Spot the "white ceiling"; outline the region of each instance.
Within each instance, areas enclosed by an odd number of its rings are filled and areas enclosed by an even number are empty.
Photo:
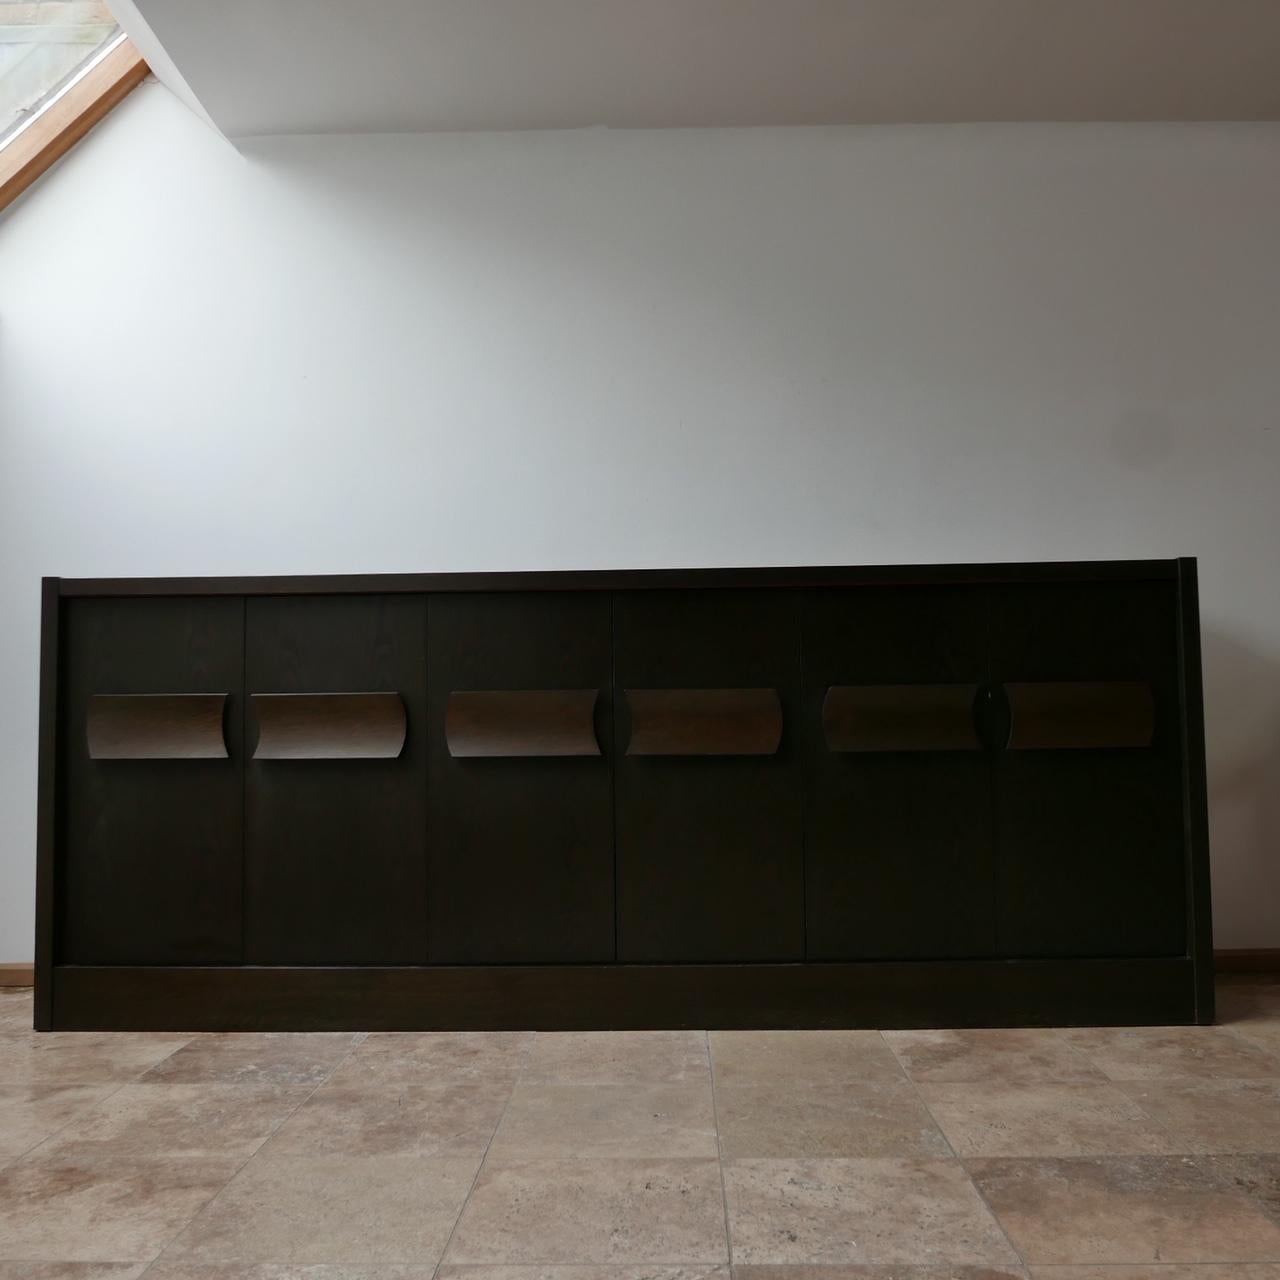
[[[1260,119],[1280,117],[1280,0],[121,0],[117,14],[142,47],[164,50],[154,68],[197,99],[219,129],[231,137],[270,133],[545,128],[781,125],[901,122]]]

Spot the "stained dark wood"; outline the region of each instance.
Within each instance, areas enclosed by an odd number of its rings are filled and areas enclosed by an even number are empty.
[[[298,1027],[860,1025],[928,1025],[1211,1021],[1213,979],[1195,561],[1058,564],[842,567],[511,574],[46,581],[43,611],[37,908],[38,1026]],[[294,903],[313,950],[290,962],[323,968],[210,967],[183,942],[175,959],[150,948],[144,968],[57,963],[86,899],[73,862],[72,810],[83,789],[68,756],[85,727],[73,723],[71,614],[82,606],[187,607],[189,595],[238,608],[240,593],[279,607],[318,608],[374,595],[424,609],[428,590],[438,603],[515,595],[585,601],[612,592],[635,603],[680,595],[786,597],[805,613],[804,706],[789,705],[786,681],[770,671],[716,668],[714,658],[760,643],[759,618],[737,616],[710,647],[698,617],[683,661],[632,679],[632,688],[778,688],[785,721],[778,757],[615,757],[631,733],[626,708],[600,696],[593,726],[604,757],[451,759],[442,735],[447,691],[609,690],[611,674],[560,679],[548,651],[521,673],[522,627],[536,611],[514,613],[501,676],[432,687],[431,730],[451,767],[506,779],[491,824],[451,830],[480,909],[456,913],[424,901],[413,934],[460,944],[446,967],[398,968],[400,958],[335,969],[333,938],[349,960],[348,922],[393,938],[401,925],[334,877],[335,824],[319,813],[313,860],[281,821],[279,888],[301,899],[350,902],[337,922]],[[831,685],[977,684],[970,720],[985,751],[832,752],[823,738],[822,701]],[[1148,684],[1155,704],[1154,736],[1148,749],[1004,750],[1010,731],[1007,685],[1116,682]],[[752,839],[773,820],[767,774],[739,805],[717,767],[773,766],[799,750],[809,763],[802,830],[808,846],[809,964],[731,962],[758,951],[770,924],[785,944],[794,919],[786,841],[772,870]],[[621,847],[619,911],[648,889],[653,907],[632,939],[674,952],[702,926],[705,954],[668,963],[612,964],[612,841],[595,839],[613,809],[586,773],[544,823],[527,796],[546,794],[553,772],[595,766],[608,776],[616,759],[619,802],[659,858],[692,849],[689,866],[647,868]],[[971,669],[970,633],[925,608],[904,623],[874,624],[868,645],[846,631],[826,658],[808,643],[812,599],[917,592],[993,597],[988,669]],[[155,888],[179,868],[191,890],[191,840],[165,867],[163,833],[131,843],[159,865],[135,906],[136,936],[174,915]],[[738,913],[670,912],[662,888],[708,885],[736,851],[745,877],[724,898]],[[376,900],[412,901],[416,886],[389,873],[382,837],[400,821],[394,799],[357,823],[374,833]],[[342,648],[312,614],[269,640],[289,668]],[[303,771],[399,769],[425,727],[409,701],[406,757],[395,760],[253,762],[286,778]],[[228,724],[229,761],[84,761],[106,771],[239,769],[246,735]],[[1092,592],[1129,600],[1125,609],[1093,608],[1090,626],[1040,608],[1047,592]],[[986,770],[987,809],[976,825],[965,818],[956,777],[926,772],[938,762]],[[145,822],[165,815],[198,828],[203,809],[170,786],[172,775],[159,774]],[[1167,761],[1170,737],[1177,757],[1172,772],[1144,779],[1092,773],[1092,758]],[[357,675],[333,681],[274,683],[263,693],[402,689],[401,684]],[[229,717],[239,716],[244,693],[233,685],[172,681],[97,689],[108,693],[230,690]],[[431,865],[431,889],[467,887],[445,858]],[[1143,662],[1093,660],[1110,627],[1120,654],[1146,653]],[[383,667],[394,644],[377,634],[353,645]],[[911,787],[890,769],[878,780],[867,770],[892,760],[920,767]],[[419,797],[431,790],[433,820],[443,774],[420,763]],[[532,627],[532,648],[560,646],[565,634]],[[717,803],[725,806],[715,839],[699,838]],[[823,798],[823,768],[852,766]],[[903,835],[896,860],[875,834],[896,829]],[[1031,766],[1067,762],[1054,787]],[[216,858],[195,861],[198,880],[226,866]],[[1157,635],[1173,675],[1148,660]],[[112,891],[137,893],[127,862]],[[942,959],[1026,954],[1042,944],[1042,959]],[[222,903],[216,890],[198,905],[208,921]],[[1132,957],[1113,954],[1121,922]],[[566,952],[585,937],[599,944],[580,957]],[[473,815],[492,795],[486,786],[471,797]],[[304,816],[323,809],[324,796],[300,805]],[[114,839],[124,819],[114,811],[105,830]],[[685,774],[651,786],[668,765]],[[538,949],[559,930],[559,951]],[[1182,910],[1180,940],[1167,926]],[[1032,649],[1055,661],[1023,662]],[[508,861],[493,852],[505,835]],[[993,812],[1001,840],[994,860]]]
[[[42,580],[41,603],[36,871],[34,1029],[50,1031],[53,1027],[53,987],[56,952],[55,932],[58,891],[66,892],[64,870],[58,863],[60,831],[59,806],[60,779],[59,754],[59,693],[66,683],[61,661],[62,621],[66,608],[60,599],[58,578],[46,577]]]
[[[448,696],[445,715],[445,734],[450,756],[457,758],[485,758],[597,756],[601,754],[593,726],[599,690],[518,690],[452,691]]]
[[[426,959],[426,609],[423,597],[357,596],[250,599],[246,617],[246,676],[249,693],[345,693],[355,690],[396,690],[408,723],[403,749],[395,758],[251,759],[246,764],[246,961],[255,964],[413,964]],[[262,733],[255,716],[259,701],[251,697],[250,743]]]
[[[806,773],[807,956],[811,960],[912,959],[989,956],[996,953],[990,758],[986,753],[940,746],[937,750],[832,751],[827,738],[831,725],[822,715],[833,686],[926,684],[942,691],[927,723],[948,725],[938,742],[952,744],[975,733],[973,691],[987,676],[987,599],[983,589],[944,587],[830,590],[805,595],[803,627],[804,690],[802,712]],[[868,732],[866,723],[850,727],[861,736]],[[907,729],[890,725],[899,742]]]
[[[226,759],[228,755],[223,726],[227,694],[96,694],[89,697],[86,722],[86,740],[89,757],[96,760],[191,759]]]
[[[532,747],[553,725],[560,745],[612,744],[610,602],[608,594],[507,593],[433,596],[430,603],[429,660],[432,713],[430,731],[430,957],[442,963],[523,963],[611,961],[614,957],[612,782],[609,758],[593,754],[469,758],[450,751],[448,735],[459,727],[447,714],[467,690],[480,691],[491,706],[503,688],[510,691],[499,703],[507,732],[514,728],[513,715],[530,711],[526,690],[573,690],[572,721],[546,719],[547,698],[517,744]],[[497,747],[492,716],[484,728],[484,744]],[[594,723],[581,717],[594,708]]]
[[[693,756],[774,755],[777,751],[783,735],[783,712],[776,689],[715,689],[628,689],[623,692],[630,712],[631,731],[625,754],[632,756]]]
[[[624,690],[725,687],[776,690],[785,726],[795,725],[799,694],[799,642],[795,595],[787,591],[619,592],[614,596],[614,651],[619,750],[615,759],[618,959],[629,963],[658,962],[797,960],[803,957],[803,846],[799,757],[792,732],[785,730],[774,755],[623,756],[624,745],[635,738]]]
[[[883,685],[833,686],[827,691],[822,708],[823,731],[828,750],[835,752],[964,751],[981,749],[974,718],[974,706],[979,686],[962,684],[887,684]]]
[[[995,756],[1000,949],[1014,957],[1174,955],[1186,954],[1185,846],[1181,805],[1183,750],[1178,714],[1178,636],[1176,583],[993,587],[991,633],[992,679],[1010,689],[1033,682],[1131,682],[1150,686],[1155,708],[1154,732],[1147,750],[1008,750]]]
[[[258,760],[392,759],[402,754],[407,733],[407,719],[402,697],[394,692],[251,695],[251,713],[259,734],[250,758]]]
[[[185,1031],[466,1030],[551,1030],[679,1028],[924,1027],[1178,1024],[1194,1021],[1190,961],[1183,958],[1150,960],[827,964],[486,966],[386,968],[58,969],[54,1020],[64,1029]]]
[[[1150,747],[1154,733],[1155,707],[1151,686],[1144,682],[1111,681],[1107,682],[1068,681],[1058,682],[1009,683],[1005,687],[1009,703],[1011,727],[1008,750],[1133,749]]]
[[[67,962],[166,964],[238,963],[242,956],[242,762],[239,749],[243,710],[243,602],[237,598],[80,599],[66,602],[65,670],[60,735],[65,801],[59,882],[59,955]],[[87,717],[95,695],[176,692],[211,694],[226,728],[231,758],[91,759]]]
[[[1215,966],[1211,898],[1206,757],[1197,563],[1193,557],[1178,560],[1178,658],[1177,675],[1180,737],[1182,760],[1181,789],[1188,950],[1193,963],[1197,1021],[1213,1023],[1215,1010]]]
[[[1101,561],[1017,562],[970,564],[603,570],[404,574],[301,575],[232,577],[57,579],[61,596],[150,596],[202,594],[273,595],[443,593],[518,591],[594,591],[679,589],[786,589],[846,586],[981,585],[1008,583],[1176,580],[1179,563],[1173,560],[1105,560]]]

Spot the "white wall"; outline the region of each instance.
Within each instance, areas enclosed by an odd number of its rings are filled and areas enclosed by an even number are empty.
[[[0,960],[31,955],[39,575],[234,574],[1200,555],[1219,946],[1280,946],[1280,501],[1280,126],[1004,127],[316,138],[260,142],[238,155],[156,85],[145,86],[0,221]]]

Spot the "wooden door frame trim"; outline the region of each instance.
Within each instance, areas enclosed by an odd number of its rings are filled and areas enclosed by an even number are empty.
[[[150,68],[131,40],[126,36],[85,74],[0,149],[0,210],[4,209],[44,173],[146,78]]]

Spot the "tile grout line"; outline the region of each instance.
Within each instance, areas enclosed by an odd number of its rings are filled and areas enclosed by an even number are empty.
[[[220,1188],[191,1215],[165,1242],[155,1256],[148,1261],[138,1280],[144,1280],[180,1235],[208,1210],[279,1131],[329,1080],[337,1069],[347,1061],[361,1042],[356,1037],[365,1033],[355,1033],[346,1053],[336,1060],[329,1070],[268,1133],[264,1138],[233,1171]]]
[[[714,1127],[716,1139],[718,1168],[721,1184],[727,1262],[731,1279],[734,1273],[733,1247],[727,1199],[727,1182],[716,1098],[715,1073],[708,1029],[703,1032],[708,1067]]]
[[[1030,1264],[1014,1243],[1003,1223],[955,1149],[943,1126],[931,1109],[920,1090],[918,1083],[911,1074],[891,1043],[880,1029],[878,1034],[882,1043],[894,1058],[918,1101],[934,1124],[959,1168],[995,1224],[1024,1272],[1030,1276]]]
[[[30,1147],[14,1156],[12,1160],[0,1162],[0,1169],[7,1169],[30,1156],[46,1143],[58,1136],[71,1126],[108,1101],[125,1088],[141,1082],[141,1077],[194,1041],[194,1036],[167,1055],[158,1059],[142,1071],[139,1076],[121,1081],[116,1088],[90,1104],[82,1114],[68,1119],[65,1123],[46,1135]],[[93,1082],[89,1082],[83,1087],[92,1087]],[[67,1084],[68,1088],[77,1086]]]
[[[460,1206],[449,1233],[431,1272],[431,1280],[438,1280],[439,1273],[444,1264],[453,1240],[490,1153],[493,1143],[509,1109],[515,1091],[525,1070],[526,1060],[531,1052],[538,1033],[535,1031],[520,1059],[520,1065],[513,1079],[508,1096],[488,1141],[474,1175]]]

